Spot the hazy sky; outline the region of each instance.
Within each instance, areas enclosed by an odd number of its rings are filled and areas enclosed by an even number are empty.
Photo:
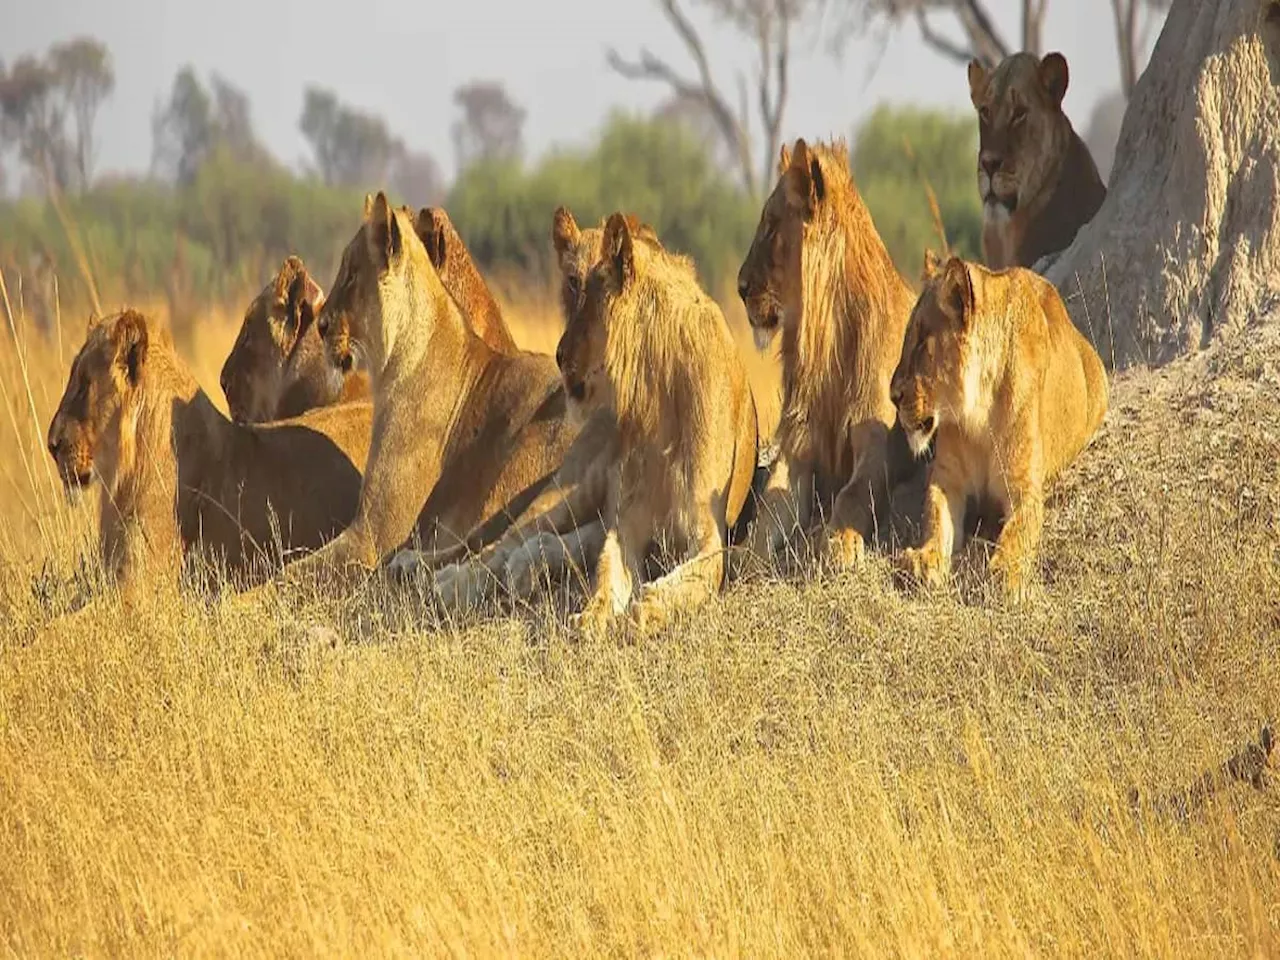
[[[215,70],[249,93],[259,134],[280,159],[297,164],[307,151],[297,127],[304,86],[313,83],[333,88],[343,100],[378,111],[410,146],[428,151],[451,174],[454,160],[449,128],[456,114],[450,96],[458,85],[477,78],[502,80],[528,113],[525,131],[528,151],[536,156],[553,143],[586,141],[613,105],[652,109],[668,92],[658,84],[624,81],[605,68],[605,51],[611,44],[627,55],[646,46],[687,72],[683,50],[653,0],[197,0],[0,0],[0,57],[7,61],[77,34],[92,34],[105,41],[113,56],[117,85],[99,120],[99,171],[146,168],[151,155],[150,113],[180,68],[190,62],[205,78]],[[848,134],[861,116],[882,101],[912,101],[968,109],[965,70],[922,46],[912,23],[886,37],[865,37],[849,45],[840,61],[831,59],[818,39],[795,63],[784,131],[788,137]],[[1053,0],[1044,42],[1068,56],[1072,77],[1065,108],[1082,130],[1096,100],[1119,83],[1107,0]],[[734,91],[734,70],[750,66],[749,51],[724,30],[706,33],[709,55],[726,91]],[[1016,35],[1018,0],[992,0],[1007,38]],[[934,22],[950,30],[947,17]]]

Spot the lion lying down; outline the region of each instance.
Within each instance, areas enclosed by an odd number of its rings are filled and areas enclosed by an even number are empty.
[[[325,355],[324,346],[313,321],[324,301],[324,293],[298,257],[291,255],[246,311],[239,334],[221,372],[221,384],[233,419],[245,422],[263,422],[295,416],[314,408],[355,399],[370,399],[369,373],[356,367],[337,376]],[[499,353],[513,354],[518,351],[497,303],[448,216],[442,209],[427,207],[415,214],[415,228],[444,286],[475,333]]]
[[[994,504],[1003,525],[989,566],[1004,587],[1016,592],[1031,572],[1043,525],[1045,487],[1075,458],[1098,430],[1107,408],[1108,377],[1096,350],[1072,323],[1055,287],[1031,271],[1019,267],[997,272],[955,258],[926,265],[929,279],[913,311],[892,385],[893,400],[913,451],[922,452],[933,442],[936,450],[929,471],[922,546],[902,553],[899,566],[911,579],[935,585],[944,579],[964,533],[967,502]]]
[[[372,568],[415,535],[430,555],[453,548],[483,521],[500,516],[496,536],[544,489],[579,430],[565,419],[566,397],[552,358],[526,352],[500,353],[477,336],[442,283],[407,210],[392,208],[381,193],[366,200],[365,221],[345,250],[336,280],[315,321],[332,372],[351,370],[357,354],[367,358],[375,392],[373,437],[358,509],[351,525],[334,542],[296,568],[296,575]]]
[[[370,436],[369,404],[343,404],[269,426],[247,426],[228,421],[203,392],[162,331],[137,312],[129,310],[90,325],[86,340],[73,362],[66,389],[48,430],[48,446],[69,494],[101,481],[100,548],[103,565],[126,595],[177,575],[183,553],[199,546],[241,580],[256,578],[282,559],[318,547],[341,531],[354,515]]]
[[[606,222],[599,259],[589,272],[556,353],[565,387],[573,401],[612,406],[618,431],[604,480],[604,542],[596,568],[592,596],[575,623],[595,634],[624,612],[644,631],[661,625],[679,611],[690,609],[717,593],[726,575],[729,531],[747,500],[756,466],[758,419],[746,372],[721,310],[700,287],[691,260],[666,252],[657,242],[638,242],[626,217],[616,212]],[[640,588],[645,557],[653,543],[669,544],[683,559],[668,573]]]

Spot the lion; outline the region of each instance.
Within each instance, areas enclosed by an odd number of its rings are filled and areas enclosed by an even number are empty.
[[[982,257],[988,268],[1032,267],[1044,257],[1061,252],[1071,244],[1081,227],[1092,219],[1106,198],[1106,190],[1087,146],[1076,133],[1061,106],[1069,83],[1068,61],[1059,53],[1050,53],[1041,60],[1031,53],[1016,53],[989,71],[976,59],[968,65],[970,96],[979,118],[978,186],[984,209]]]
[[[782,411],[776,436],[779,452],[764,489],[749,543],[749,559],[768,561],[819,532],[823,517],[828,518],[820,549],[838,570],[853,567],[861,560],[866,544],[891,516],[891,491],[919,471],[896,424],[889,386],[915,296],[894,265],[850,175],[847,149],[843,143],[810,145],[800,138],[791,150],[781,149],[778,182],[764,205],[757,231],[738,276],[738,287],[758,348],[765,349],[780,331],[783,381]]]
[[[479,545],[490,540],[484,528],[473,532],[464,544],[437,560],[440,565],[434,576],[435,595],[453,612],[469,609],[490,598],[500,586],[511,600],[530,600],[539,581],[558,579],[571,570],[588,571],[593,569],[605,536],[602,519],[607,474],[614,457],[616,422],[611,406],[588,402],[585,395],[570,399],[569,413],[579,417],[585,425],[546,489],[501,537],[482,550]],[[566,324],[581,303],[587,274],[600,257],[605,222],[582,230],[571,212],[562,205],[554,211],[551,240],[561,278],[560,289],[562,312]],[[404,550],[393,560],[393,568],[404,576],[417,571],[423,563],[420,554]],[[657,244],[657,236],[651,227],[630,216],[628,222],[636,239]]]
[[[729,531],[747,499],[756,465],[758,420],[745,369],[721,309],[700,287],[692,262],[649,242],[638,242],[625,215],[614,213],[606,220],[600,258],[591,270],[556,351],[566,391],[574,401],[609,405],[616,417],[617,437],[606,483],[603,514],[605,538],[596,568],[592,595],[574,623],[588,633],[598,633],[624,612],[646,633],[716,594],[725,580]],[[654,542],[671,544],[685,559],[637,593],[646,554]]]
[[[294,417],[319,406],[369,398],[369,380],[366,372],[354,370],[335,385],[323,364],[323,350],[317,334],[310,327],[310,317],[323,301],[324,294],[299,257],[290,255],[245,312],[240,331],[221,371],[220,382],[232,419],[246,423],[259,423]]]
[[[943,581],[962,538],[967,502],[994,505],[1002,526],[988,567],[1004,588],[1016,593],[1025,582],[1041,536],[1046,486],[1080,453],[1099,428],[1108,406],[1108,378],[1094,346],[1073,326],[1055,286],[1023,267],[996,272],[954,257],[935,267],[913,311],[892,383],[893,400],[912,450],[918,453],[933,445],[923,522],[923,543],[900,554],[899,567],[912,580],[935,586]]]
[[[364,221],[344,251],[335,282],[315,321],[333,371],[350,370],[358,353],[366,357],[373,381],[374,419],[372,442],[356,515],[350,526],[324,549],[289,569],[298,575],[373,569],[391,552],[415,538],[429,555],[455,546],[483,520],[502,515],[492,529],[497,536],[544,490],[579,431],[566,417],[566,395],[553,359],[533,353],[500,354],[477,336],[441,282],[407,209],[393,209],[382,192],[366,198]]]
[[[240,579],[253,580],[272,560],[272,547],[278,544],[287,560],[298,552],[314,549],[339,533],[355,514],[364,460],[369,449],[371,416],[368,402],[339,405],[279,423],[254,427],[227,420],[200,388],[164,332],[136,311],[128,310],[93,323],[72,365],[67,386],[49,427],[48,447],[69,495],[101,481],[99,546],[104,567],[126,593],[176,575],[182,555],[198,545]]]
[[[416,215],[415,228],[443,285],[459,306],[476,334],[496,352],[509,355],[517,352],[518,348],[508,328],[497,302],[480,273],[471,255],[445,211],[437,207],[424,207]]]

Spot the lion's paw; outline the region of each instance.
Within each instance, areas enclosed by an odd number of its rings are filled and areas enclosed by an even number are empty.
[[[854,529],[840,529],[830,532],[825,542],[824,559],[828,565],[838,572],[846,572],[860,567],[864,563],[866,550],[863,537]]]
[[[935,588],[942,585],[946,578],[945,565],[939,551],[927,548],[909,548],[901,552],[896,562],[895,568],[900,580],[904,580],[911,586]]]

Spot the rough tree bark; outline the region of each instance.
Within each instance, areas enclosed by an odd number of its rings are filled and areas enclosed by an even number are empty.
[[[1076,324],[1091,337],[1108,363],[1119,368],[1133,363],[1160,364],[1256,322],[1280,306],[1280,65],[1280,0],[1174,0],[1148,67],[1137,84],[1124,120],[1106,202],[1093,220],[1044,272],[1061,290]]]

